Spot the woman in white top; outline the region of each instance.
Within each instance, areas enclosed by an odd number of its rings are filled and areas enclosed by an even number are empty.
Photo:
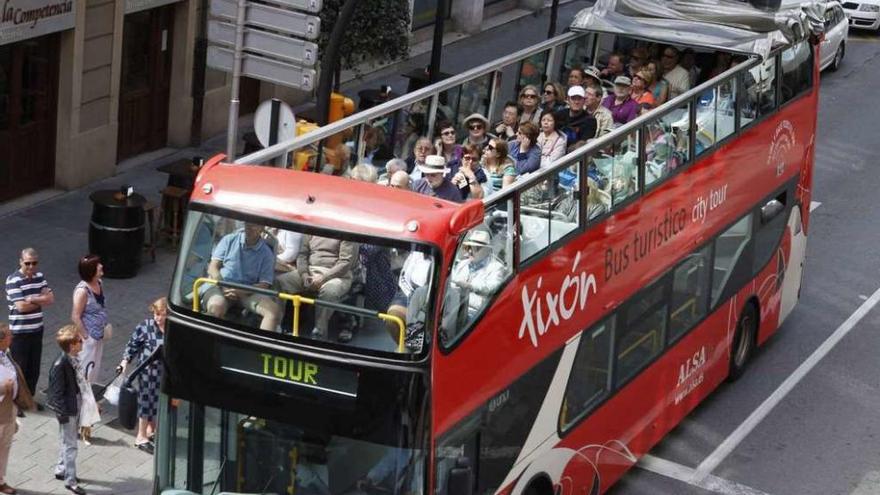
[[[540,122],[541,126],[541,131],[538,136],[537,140],[537,144],[541,152],[541,168],[546,168],[565,154],[566,144],[566,138],[562,133],[557,130],[557,120],[555,114],[549,110],[542,113]]]

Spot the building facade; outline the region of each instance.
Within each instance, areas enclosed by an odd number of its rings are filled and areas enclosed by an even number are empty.
[[[203,67],[206,13],[210,0],[0,0],[0,203],[46,188],[72,189],[115,174],[118,162],[163,147],[183,147],[226,130],[230,82],[227,74]],[[484,15],[513,7],[539,8],[540,0],[448,0],[451,28],[470,33],[478,31]],[[241,90],[241,114],[252,113],[261,99],[277,96],[293,103],[307,99],[310,95],[245,78]],[[430,20],[436,10],[436,0],[412,0],[415,35],[424,37],[431,29]]]

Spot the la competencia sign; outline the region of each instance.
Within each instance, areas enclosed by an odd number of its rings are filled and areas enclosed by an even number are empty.
[[[0,45],[7,44],[55,32],[73,28],[75,24],[75,1],[71,0],[0,0]]]

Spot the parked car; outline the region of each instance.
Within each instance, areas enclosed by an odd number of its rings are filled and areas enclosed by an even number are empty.
[[[832,71],[836,71],[839,67],[845,55],[849,24],[846,14],[840,3],[836,1],[826,3],[824,15],[825,19],[825,35],[820,47],[820,69],[830,68]],[[880,0],[873,0],[879,2]]]
[[[842,2],[842,6],[849,20],[849,25],[855,28],[875,30],[880,32],[880,0],[854,0]]]

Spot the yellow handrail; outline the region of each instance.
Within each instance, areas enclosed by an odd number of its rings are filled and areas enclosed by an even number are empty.
[[[292,302],[294,310],[292,330],[294,338],[299,336],[299,323],[300,309],[303,303],[307,304],[316,305],[318,301],[315,299],[302,296],[298,294],[290,294],[282,292],[277,292],[277,298]],[[405,350],[405,324],[404,320],[397,316],[385,313],[376,313],[375,316],[381,320],[385,321],[389,321],[397,325],[399,331],[397,352],[402,354]],[[193,312],[200,312],[200,299],[198,291],[201,285],[208,284],[219,285],[219,281],[212,278],[202,277],[196,279],[193,284]]]

